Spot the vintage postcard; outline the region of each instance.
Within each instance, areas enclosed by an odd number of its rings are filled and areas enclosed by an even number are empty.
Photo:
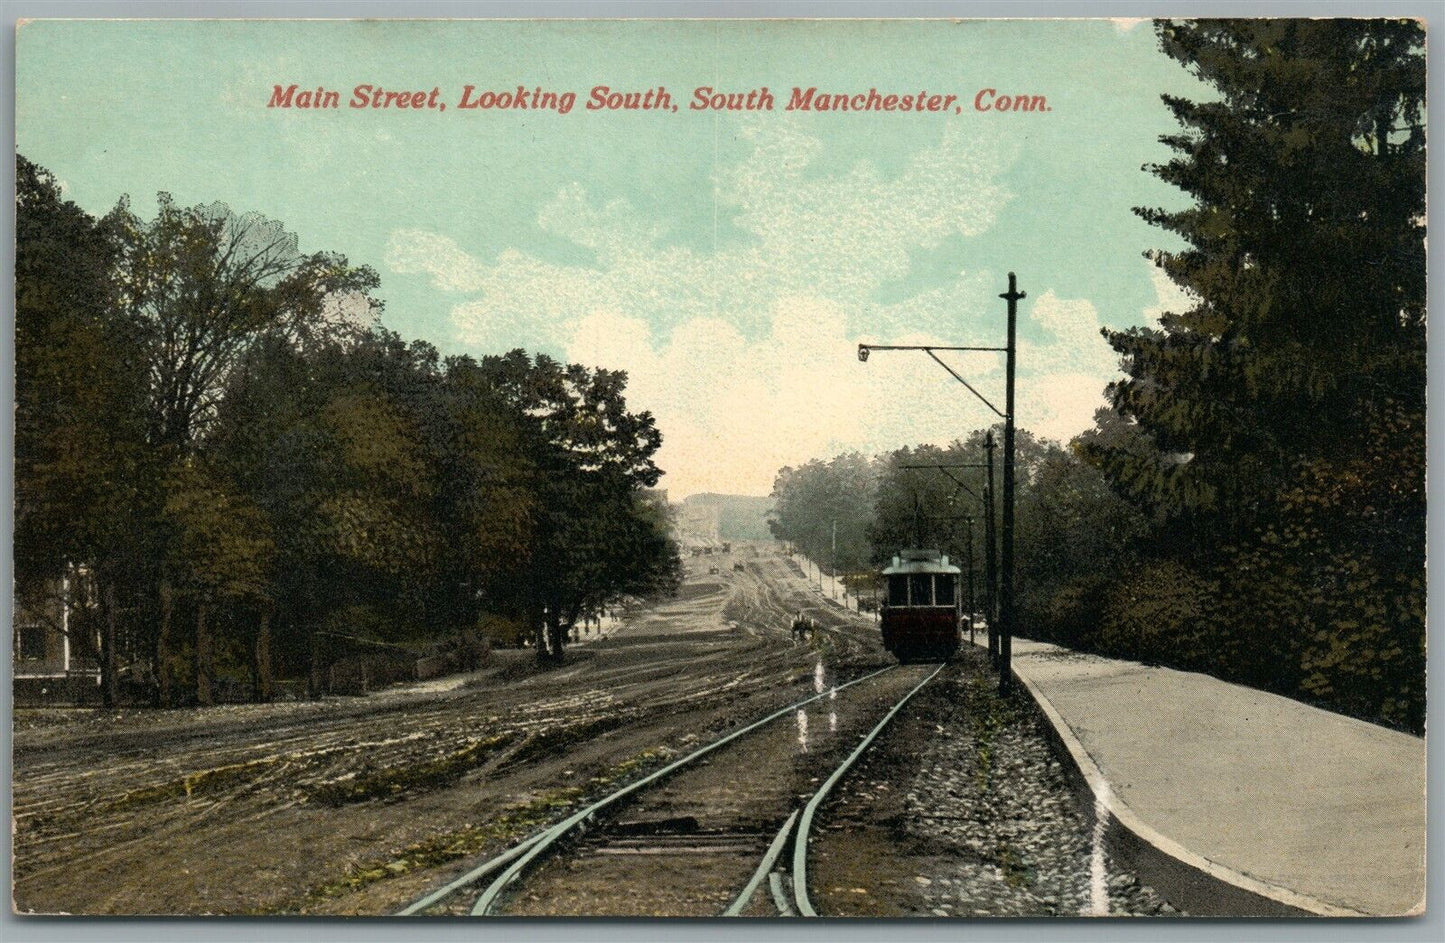
[[[1425,910],[1425,41],[1421,20],[1288,18],[1215,20],[31,20],[18,25],[16,98],[12,906],[19,914],[748,917],[1420,916]]]

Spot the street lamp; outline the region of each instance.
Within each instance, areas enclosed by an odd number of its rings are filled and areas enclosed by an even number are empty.
[[[1007,422],[1009,417],[1007,413],[998,409],[971,384],[944,361],[937,356],[935,351],[972,352],[1003,352],[1008,354],[1008,361],[1011,366],[1014,354],[1013,346],[1002,347],[947,346],[931,345],[885,345],[860,343],[858,355],[861,362],[866,362],[871,351],[880,350],[896,350],[923,351],[961,383],[992,411]]]
[[[999,295],[1007,304],[1007,338],[1005,347],[973,347],[918,345],[893,345],[859,344],[858,355],[860,362],[866,362],[872,350],[922,350],[971,392],[993,412],[1004,420],[1003,467],[1003,539],[999,594],[1000,621],[999,648],[1000,691],[1005,694],[1011,687],[1011,643],[1014,630],[1014,518],[1015,504],[1014,471],[1015,449],[1015,389],[1017,302],[1027,296],[1017,289],[1015,272],[1008,275],[1008,291]],[[1005,408],[1001,411],[949,365],[937,356],[936,351],[977,351],[1002,352],[1006,354],[1006,375]]]

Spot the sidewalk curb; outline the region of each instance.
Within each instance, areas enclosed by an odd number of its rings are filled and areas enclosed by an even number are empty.
[[[1369,917],[1374,915],[1328,903],[1249,876],[1208,859],[1167,838],[1145,822],[1114,793],[1106,778],[1058,710],[1036,685],[1014,668],[1013,677],[1027,690],[1048,721],[1057,747],[1072,757],[1075,783],[1087,790],[1096,811],[1102,807],[1110,817],[1107,839],[1111,849],[1141,877],[1175,906],[1189,914],[1201,916],[1292,916]]]

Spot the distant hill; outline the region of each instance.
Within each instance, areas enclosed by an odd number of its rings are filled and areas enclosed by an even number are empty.
[[[775,501],[770,497],[705,493],[686,497],[678,507],[678,527],[684,540],[703,541],[772,539],[766,521]]]

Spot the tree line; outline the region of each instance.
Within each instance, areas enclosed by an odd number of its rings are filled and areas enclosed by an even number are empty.
[[[662,437],[651,414],[627,409],[625,372],[559,362],[541,353],[443,357],[427,342],[406,340],[381,326],[377,273],[332,252],[301,253],[297,236],[277,221],[217,204],[182,207],[162,192],[154,218],[142,219],[125,198],[99,219],[64,199],[51,173],[17,156],[15,577],[18,596],[38,597],[79,566],[89,575],[72,642],[84,653],[93,638],[107,704],[120,699],[123,682],[142,685],[162,705],[212,702],[218,673],[250,678],[259,699],[270,697],[274,677],[308,677],[312,692],[321,689],[322,639],[330,634],[407,643],[484,637],[532,644],[541,659],[559,659],[572,626],[621,598],[674,588],[681,572],[653,459]]]
[[[1425,70],[1423,30],[1413,20],[1167,20],[1155,24],[1161,50],[1211,86],[1217,97],[1205,102],[1163,97],[1180,130],[1164,138],[1174,158],[1145,169],[1188,195],[1185,209],[1138,208],[1138,215],[1175,237],[1181,247],[1147,254],[1189,297],[1189,308],[1164,314],[1158,325],[1103,333],[1120,358],[1124,378],[1110,385],[1095,425],[1064,447],[1020,436],[1018,476],[1019,632],[1081,648],[1206,672],[1416,732],[1423,730],[1425,702]],[[922,541],[948,545],[949,533],[934,529],[956,485],[897,468],[921,453],[944,462],[977,460],[979,432],[943,450],[924,446],[869,461],[853,456],[782,471],[777,480],[778,533],[816,554],[819,513],[843,467],[867,467],[868,494],[846,531],[870,536],[848,563],[879,562],[923,525]]]

